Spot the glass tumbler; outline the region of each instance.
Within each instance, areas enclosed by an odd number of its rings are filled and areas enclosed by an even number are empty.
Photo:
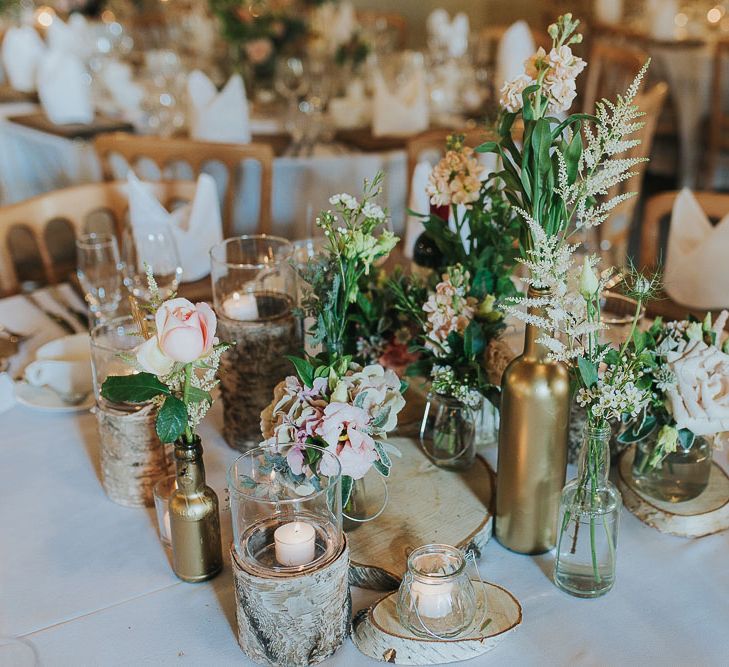
[[[122,295],[122,277],[123,265],[120,259],[118,244],[115,236],[111,234],[98,233],[82,234],[76,239],[77,261],[77,275],[84,292],[86,300],[92,313],[97,316],[106,316],[116,311],[121,301]]]

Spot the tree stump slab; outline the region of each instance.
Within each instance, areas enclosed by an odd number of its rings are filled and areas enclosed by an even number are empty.
[[[702,494],[694,499],[678,503],[672,503],[655,499],[645,494],[636,486],[632,476],[632,466],[635,450],[634,446],[622,453],[619,460],[617,480],[626,508],[644,523],[662,532],[682,537],[696,538],[720,532],[729,528],[729,477],[717,463],[713,461],[708,486]]]
[[[318,663],[330,656],[338,649],[349,634],[352,609],[348,580],[349,549],[346,540],[341,553],[332,563],[312,572],[284,577],[280,576],[267,578],[251,573],[242,566],[231,545],[231,560],[234,577],[239,646],[251,660],[264,665],[285,665],[289,667],[302,667]]]
[[[517,599],[506,589],[491,583],[472,581],[477,593],[477,599],[486,599],[486,614],[479,610],[471,626],[458,637],[448,640],[426,639],[415,635],[401,625],[396,610],[397,592],[387,595],[370,608],[362,611],[354,618],[352,639],[356,647],[367,656],[381,661],[404,665],[423,665],[444,664],[467,660],[483,655],[495,647],[522,623],[522,609]]]
[[[407,558],[414,549],[425,544],[440,543],[474,551],[478,558],[492,534],[493,520],[493,501],[495,497],[495,474],[485,460],[478,455],[470,471],[454,472],[437,468],[423,453],[417,440],[406,438],[390,438],[389,442],[401,452],[402,458],[393,457],[392,475],[387,480],[389,500],[385,511],[374,520],[360,525],[348,533],[350,548],[350,585],[376,590],[387,591],[397,588],[407,568]]]

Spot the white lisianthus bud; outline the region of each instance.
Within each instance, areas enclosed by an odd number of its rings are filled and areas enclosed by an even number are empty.
[[[594,296],[597,292],[599,288],[599,281],[589,261],[585,260],[582,267],[579,282],[579,290],[581,295],[587,300]]]
[[[691,341],[699,341],[703,339],[703,335],[702,324],[699,322],[691,322],[688,326],[686,330],[686,334],[687,338]]]
[[[337,384],[331,396],[331,402],[348,403],[348,393],[346,384],[340,380]]]

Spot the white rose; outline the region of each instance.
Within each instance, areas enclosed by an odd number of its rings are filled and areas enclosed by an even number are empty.
[[[667,353],[667,361],[676,378],[676,387],[668,390],[667,394],[673,416],[679,429],[684,427],[697,435],[711,435],[729,430],[729,356],[713,346],[708,346],[702,341],[691,341],[682,352],[675,351]]]
[[[140,367],[146,372],[151,373],[157,376],[164,376],[170,373],[174,365],[174,361],[165,355],[159,346],[157,336],[153,336],[142,344],[136,349],[136,359]]]

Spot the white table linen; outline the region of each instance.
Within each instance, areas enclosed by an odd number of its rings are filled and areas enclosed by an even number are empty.
[[[106,498],[100,485],[96,425],[94,415],[53,415],[18,406],[2,416],[0,518],[5,538],[0,541],[0,635],[20,635],[34,644],[42,665],[175,665],[251,665],[236,645],[233,582],[227,555],[225,570],[211,582],[187,585],[174,577],[156,531],[154,510],[119,507]],[[583,601],[560,592],[549,580],[554,554],[532,557],[510,553],[492,538],[479,563],[483,578],[506,587],[520,600],[524,611],[523,625],[487,656],[468,664],[535,665],[689,664],[725,665],[729,647],[728,567],[729,532],[692,541],[662,534],[646,526],[623,509],[616,586],[605,598]],[[225,498],[225,470],[237,455],[221,438],[222,406],[218,402],[201,427],[208,481],[221,497],[224,551],[231,540],[230,515]],[[379,664],[362,656],[349,640],[324,666],[364,667]],[[10,325],[29,317],[21,303],[0,300],[0,322]],[[380,594],[353,588],[355,611],[378,599]],[[492,466],[496,462],[493,447],[485,453]],[[728,465],[727,452],[718,452],[715,458]]]

